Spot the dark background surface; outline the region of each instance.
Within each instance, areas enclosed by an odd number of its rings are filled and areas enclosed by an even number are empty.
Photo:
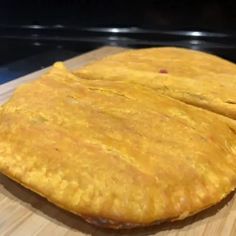
[[[28,1],[24,0],[18,1],[9,1],[1,1],[0,19],[2,24],[33,25],[53,25],[58,24],[67,25],[82,26],[86,27],[90,26],[109,27],[120,26],[124,27],[134,26],[147,28],[170,29],[189,29],[222,31],[223,30],[234,30],[236,21],[235,8],[235,1],[205,1],[169,0],[163,1],[159,0],[153,1],[145,0],[135,1],[121,0],[117,1],[109,0],[100,1],[96,0],[50,0],[44,1],[40,0]]]
[[[172,0],[160,1],[100,1],[92,0],[42,1],[38,0],[30,1],[9,1],[0,1],[0,84],[22,75],[49,65],[57,60],[62,60],[97,48],[106,45],[129,47],[135,48],[159,46],[180,46],[210,52],[236,62],[236,1],[176,1]]]

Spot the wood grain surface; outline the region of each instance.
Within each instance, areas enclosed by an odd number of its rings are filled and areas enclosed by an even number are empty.
[[[4,235],[31,236],[31,235],[54,236],[68,235],[69,236],[76,235],[80,236],[89,235],[103,236],[112,235],[112,236],[121,235],[125,236],[132,235],[138,236],[161,235],[181,236],[186,235],[196,236],[203,235],[216,236],[220,235],[225,236],[232,235],[236,235],[236,198],[234,193],[230,194],[227,198],[215,206],[185,220],[176,222],[164,223],[159,225],[146,228],[130,230],[120,230],[120,231],[101,229],[93,226],[86,223],[79,217],[65,211],[55,206],[36,194],[26,189],[4,176],[0,174],[0,236]],[[74,69],[81,67],[86,64],[106,56],[119,52],[124,51],[125,49],[109,47],[104,47],[88,53],[71,59],[65,62],[69,68]],[[23,83],[37,78],[49,68],[46,68],[2,85],[0,85],[0,103],[4,103],[11,95],[17,86]]]

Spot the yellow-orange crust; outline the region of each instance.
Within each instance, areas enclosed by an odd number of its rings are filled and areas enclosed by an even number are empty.
[[[175,220],[184,218],[217,203],[236,188],[236,135],[234,121],[203,109],[194,107],[158,94],[154,90],[136,83],[131,86],[127,81],[93,81],[79,79],[68,71],[61,63],[57,63],[51,71],[37,80],[24,85],[17,89],[13,96],[0,110],[0,171],[21,184],[45,197],[53,203],[84,218],[88,221],[105,227],[120,228],[143,226],[171,219]]]
[[[236,119],[236,66],[235,64],[216,56],[194,50],[170,47],[163,47],[161,48],[152,48],[146,49],[130,50],[110,56],[82,68],[74,73],[82,78],[96,80],[129,81],[132,83],[138,83],[154,89],[160,94],[166,95],[184,102],[190,104]]]

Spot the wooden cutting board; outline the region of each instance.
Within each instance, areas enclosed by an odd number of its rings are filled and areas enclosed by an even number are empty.
[[[157,235],[172,235],[177,236],[187,235],[196,236],[203,235],[216,236],[220,235],[225,236],[232,235],[236,235],[236,198],[233,193],[217,205],[201,213],[182,221],[171,223],[165,223],[158,226],[139,229],[118,231],[101,229],[90,225],[86,223],[77,216],[60,209],[36,194],[26,189],[4,176],[0,174],[0,235],[15,235],[20,236],[43,235],[41,236],[53,235],[57,236],[66,235],[70,236],[75,235],[94,235],[99,236],[114,235],[136,235],[140,236]],[[69,68],[74,69],[81,67],[88,63],[109,55],[119,52],[124,51],[125,49],[109,47],[102,48],[80,56],[71,59],[65,62]],[[0,103],[5,102],[10,96],[18,85],[37,78],[49,68],[32,73],[0,86]]]

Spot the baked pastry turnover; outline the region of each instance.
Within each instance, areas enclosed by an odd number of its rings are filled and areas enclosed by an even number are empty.
[[[141,70],[127,69],[128,75],[121,71],[125,79],[109,79],[108,71],[101,80],[92,80],[105,70],[102,64],[100,73],[96,68],[93,79],[82,79],[68,71],[62,63],[56,63],[50,71],[39,79],[19,87],[9,101],[0,108],[0,171],[22,185],[43,196],[60,207],[79,215],[91,223],[106,227],[117,228],[126,228],[150,225],[161,221],[182,219],[217,203],[236,188],[236,127],[233,120],[204,109],[189,105],[167,96],[144,83],[133,83],[137,78],[135,73],[143,75],[138,77],[143,81],[146,77],[149,85],[149,75],[161,77],[167,75],[158,75],[144,66]],[[190,75],[181,78],[177,67],[173,77],[188,79]],[[199,72],[194,78],[204,82]],[[89,76],[85,69],[78,74]],[[230,63],[225,62],[225,67],[234,68]],[[166,65],[165,70],[172,71]],[[133,66],[132,61],[126,65]],[[219,103],[211,103],[217,107]],[[114,73],[119,73],[118,68]]]
[[[74,73],[83,78],[96,80],[129,81],[153,88],[160,94],[166,95],[192,105],[204,108],[223,115],[236,119],[236,68],[235,64],[218,57],[202,52],[186,49],[167,47],[161,48],[151,48],[147,49],[131,50],[111,56],[109,56],[104,59],[91,64]]]

